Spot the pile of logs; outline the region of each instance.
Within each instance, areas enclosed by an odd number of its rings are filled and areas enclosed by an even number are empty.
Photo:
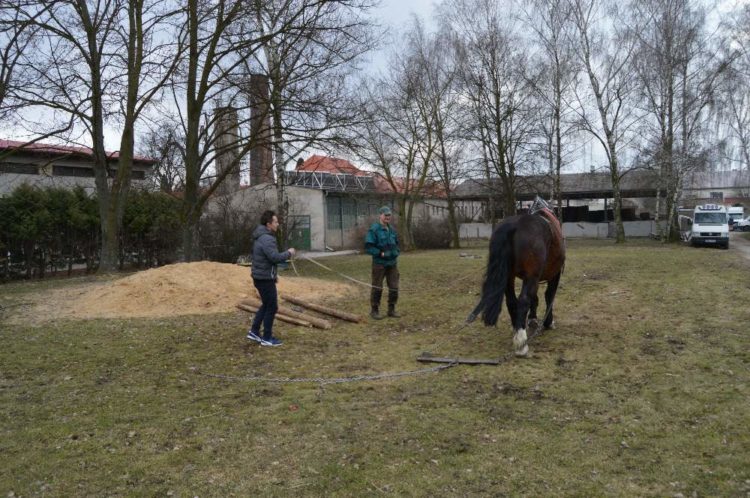
[[[302,313],[295,311],[288,307],[284,306],[280,306],[275,318],[285,322],[308,327],[314,327],[322,329],[329,329],[332,327],[331,322],[325,319],[314,316],[308,313]],[[282,300],[300,307],[315,311],[322,314],[348,321],[358,323],[363,319],[360,316],[344,312],[331,308],[302,300],[296,297],[280,296]],[[253,313],[257,312],[262,303],[258,298],[250,298],[242,301],[236,305],[239,309]]]

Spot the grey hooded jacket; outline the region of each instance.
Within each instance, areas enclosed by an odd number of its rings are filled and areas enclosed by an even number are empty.
[[[278,252],[275,234],[264,225],[260,225],[253,231],[253,238],[254,242],[253,246],[252,267],[251,274],[254,279],[259,280],[276,280],[277,276],[277,264],[281,262],[285,261],[291,257],[290,251]]]

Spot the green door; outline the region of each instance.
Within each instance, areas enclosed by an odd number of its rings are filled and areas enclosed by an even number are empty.
[[[300,250],[310,250],[311,246],[310,215],[300,215],[298,216],[288,216],[289,221],[288,228],[290,232],[289,241],[290,246]]]

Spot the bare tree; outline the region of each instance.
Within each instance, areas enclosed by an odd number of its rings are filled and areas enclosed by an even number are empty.
[[[288,201],[285,189],[287,163],[308,147],[331,148],[341,144],[347,128],[359,118],[350,104],[348,82],[361,56],[373,48],[376,40],[372,23],[366,16],[374,4],[371,0],[306,0],[291,3],[285,0],[261,1],[255,13],[257,25],[262,34],[278,33],[263,44],[263,51],[253,53],[254,64],[267,79],[269,87],[267,106],[271,116],[270,145],[273,153],[281,239],[286,239],[288,232],[287,220]]]
[[[232,78],[244,66],[239,52],[250,53],[261,49],[265,38],[249,19],[254,19],[254,5],[225,0],[208,3],[197,0],[188,0],[184,9],[186,32],[183,49],[187,55],[182,61],[172,85],[172,90],[185,138],[184,156],[185,178],[181,212],[183,227],[183,256],[186,261],[200,260],[198,226],[205,204],[222,183],[239,165],[239,161],[256,143],[257,136],[249,136],[241,143],[237,140],[226,142],[220,131],[222,112],[211,112],[210,105],[220,108],[227,106],[248,110],[239,90],[231,84]],[[220,170],[214,168],[215,158],[225,153],[231,153],[237,163]],[[238,127],[249,122],[249,117],[237,122]],[[208,184],[204,183],[210,176],[213,181]]]
[[[423,164],[428,164],[447,200],[448,224],[451,234],[452,247],[460,247],[458,221],[453,191],[461,174],[460,168],[462,157],[464,133],[462,127],[460,90],[458,65],[449,33],[450,27],[445,25],[435,33],[426,32],[421,23],[416,20],[407,35],[410,59],[409,78],[414,88],[418,89],[414,99],[424,132],[423,137],[425,142],[419,150],[430,154],[432,161],[423,160]]]
[[[572,111],[573,89],[577,82],[578,69],[571,42],[571,28],[572,6],[568,0],[535,0],[526,14],[528,22],[534,33],[533,42],[539,47],[540,59],[540,71],[531,82],[542,105],[540,130],[543,137],[545,154],[549,162],[548,172],[553,182],[553,198],[557,200],[557,216],[563,221],[561,182],[561,173],[564,166],[569,159],[569,146],[570,138],[576,131],[575,121],[571,117]]]
[[[184,186],[184,139],[181,134],[181,130],[173,123],[168,120],[163,120],[156,123],[156,125],[143,135],[139,151],[141,155],[157,161],[151,170],[149,179],[155,189],[170,194],[177,190],[182,190]]]
[[[494,178],[500,179],[504,216],[516,214],[516,182],[519,154],[533,129],[530,123],[532,113],[529,99],[531,92],[525,72],[528,65],[524,55],[523,44],[514,27],[516,19],[513,13],[508,14],[507,7],[491,0],[451,0],[445,4],[442,16],[451,25],[459,53],[458,59],[461,63],[461,80],[470,118],[466,129],[472,139],[480,144],[488,187],[494,184]]]
[[[596,111],[596,118],[589,114],[589,96],[579,94],[579,117],[582,128],[593,136],[602,146],[606,154],[613,193],[616,236],[616,243],[623,243],[625,238],[621,212],[622,206],[620,183],[623,174],[620,156],[621,149],[627,144],[627,134],[639,118],[633,115],[632,101],[633,81],[628,73],[635,42],[621,31],[618,18],[620,14],[616,5],[608,0],[572,0],[576,42],[576,54],[590,85],[590,98]]]
[[[355,126],[351,127],[350,149],[356,156],[375,169],[386,181],[396,196],[398,207],[398,231],[404,250],[412,250],[415,246],[412,232],[413,206],[420,197],[426,181],[434,148],[425,147],[423,127],[413,99],[414,90],[409,81],[410,67],[401,57],[394,57],[391,61],[391,69],[385,77],[380,78],[369,84],[363,84],[362,93],[357,109],[363,119]]]
[[[24,135],[30,134],[33,136],[23,145],[29,145],[66,132],[72,128],[74,120],[73,116],[41,131],[28,126],[29,120],[20,114],[29,103],[19,96],[27,86],[34,84],[34,71],[28,70],[30,61],[39,61],[36,54],[42,38],[38,21],[46,16],[48,6],[40,5],[33,1],[18,1],[10,2],[5,0],[0,3],[0,122],[16,128]],[[12,155],[14,151],[4,151],[0,157]]]
[[[300,147],[315,143],[335,127],[327,119],[334,114],[336,99],[322,98],[324,88],[343,88],[341,80],[326,79],[332,69],[351,59],[351,46],[357,46],[356,27],[347,24],[351,2],[320,0],[254,2],[246,3],[222,0],[208,4],[194,0],[189,0],[186,8],[188,32],[186,43],[187,57],[175,87],[177,104],[184,102],[185,111],[181,118],[185,133],[185,190],[183,216],[185,227],[183,239],[185,258],[189,260],[199,258],[197,231],[199,220],[208,199],[255,147],[271,147],[275,156],[279,194],[277,210],[283,221],[286,202],[283,193],[285,161],[296,155]],[[232,141],[220,132],[220,113],[209,114],[208,107],[212,105],[230,106],[237,111],[239,132]],[[234,156],[233,164],[223,170],[213,167],[217,157],[228,152]],[[270,93],[266,96],[251,89],[251,81],[268,81]],[[303,144],[289,154],[283,147],[288,143]],[[213,181],[202,188],[202,182],[210,176]]]
[[[45,109],[52,118],[73,119],[92,144],[94,175],[101,221],[102,245],[99,272],[116,271],[119,254],[119,234],[130,181],[134,151],[134,127],[141,114],[163,87],[177,59],[170,43],[159,43],[155,34],[175,12],[168,3],[143,0],[95,0],[41,0],[32,4],[17,6],[20,16],[35,27],[41,37],[35,53],[29,55],[24,64],[32,82],[19,91],[18,95],[27,105]],[[104,145],[104,130],[109,120],[121,125],[120,148],[116,159],[107,155]],[[49,126],[39,131],[48,131]]]
[[[677,208],[685,175],[703,164],[708,139],[704,131],[708,121],[710,108],[715,98],[718,79],[727,67],[724,61],[719,59],[716,51],[710,49],[711,44],[705,33],[705,13],[700,3],[689,0],[638,1],[632,3],[632,28],[638,41],[637,52],[638,63],[633,66],[640,79],[642,107],[649,113],[653,131],[650,135],[650,144],[659,174],[660,186],[666,192],[666,229],[662,236],[665,241],[680,241]]]
[[[726,103],[719,117],[720,121],[725,124],[730,145],[731,154],[730,161],[739,163],[740,167],[744,172],[746,182],[750,181],[750,5],[744,5],[731,12],[728,20],[725,25],[726,39],[726,47],[724,53],[724,58],[733,63],[728,67],[721,84],[721,101]]]
[[[21,65],[19,62],[24,52],[34,49],[37,29],[32,20],[28,19],[14,6],[3,1],[0,5],[0,120],[5,120],[18,104],[13,98],[16,88],[24,85],[27,74],[19,70]],[[36,15],[41,15],[38,11]]]

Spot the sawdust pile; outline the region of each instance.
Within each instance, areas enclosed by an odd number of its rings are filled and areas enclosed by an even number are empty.
[[[45,309],[36,309],[51,318],[112,318],[135,317],[161,317],[179,315],[212,313],[232,311],[240,300],[257,295],[250,276],[250,269],[236,265],[211,262],[196,262],[175,264],[136,273],[127,277],[102,284],[98,283],[81,288],[58,291],[64,294],[38,304]],[[281,297],[285,294],[314,302],[350,296],[353,290],[349,285],[310,278],[281,276],[277,286]]]

